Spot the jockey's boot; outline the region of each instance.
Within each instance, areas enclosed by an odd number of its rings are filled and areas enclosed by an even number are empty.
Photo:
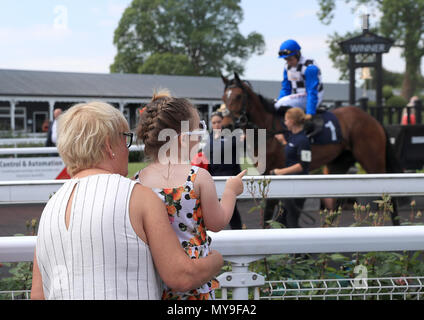
[[[275,110],[275,114],[278,116],[282,117],[284,119],[285,114],[290,107],[282,106]]]
[[[315,114],[314,116],[313,114],[311,119],[306,121],[304,125],[304,129],[307,137],[309,138],[312,137],[321,131],[323,127],[324,123],[324,121],[321,115],[319,114]]]

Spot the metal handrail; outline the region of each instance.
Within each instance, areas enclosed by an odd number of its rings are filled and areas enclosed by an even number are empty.
[[[218,233],[209,232],[212,239],[212,248],[218,250],[223,255],[225,260],[233,263],[232,272],[223,274],[218,277],[223,288],[229,287],[233,288],[233,299],[248,299],[248,287],[259,287],[265,284],[264,277],[248,271],[249,263],[269,255],[297,253],[348,252],[393,251],[405,250],[411,251],[424,249],[424,226],[391,226],[389,227],[358,227],[336,228],[319,228],[252,230],[225,230]],[[32,261],[36,242],[36,236],[24,236],[20,237],[0,237],[0,261],[7,262],[13,262]]]
[[[58,153],[57,148],[55,147],[26,147],[24,148],[0,148],[0,155],[6,155],[25,154],[51,154]],[[144,145],[132,145],[129,150],[132,151],[140,151],[144,150]]]
[[[217,250],[229,261],[243,257],[250,257],[280,254],[305,253],[342,252],[400,251],[405,250],[424,250],[424,226],[417,225],[415,226],[395,226],[361,227],[316,228],[270,229],[224,230],[217,233],[207,231],[212,239],[212,248]],[[15,237],[0,237],[0,261],[7,262],[32,261],[33,256],[33,250],[35,246],[36,236],[17,236]]]
[[[259,184],[266,180],[270,181],[266,194],[266,198],[321,198],[330,197],[337,198],[360,197],[380,197],[385,194],[395,197],[406,196],[424,196],[424,174],[387,174],[321,175],[265,176],[247,176],[243,177],[244,185],[244,191],[237,199],[249,199],[262,197]],[[46,203],[51,195],[61,187],[66,180],[36,180],[32,181],[0,181],[0,204],[23,203]],[[224,191],[226,182],[229,177],[213,177],[218,195],[220,198]]]

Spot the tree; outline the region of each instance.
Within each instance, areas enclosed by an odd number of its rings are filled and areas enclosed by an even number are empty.
[[[378,28],[382,34],[395,40],[394,46],[402,48],[402,55],[405,60],[406,65],[402,85],[402,96],[408,100],[417,90],[417,83],[422,80],[420,69],[421,65],[421,60],[424,55],[424,16],[421,14],[424,10],[424,0],[343,0],[347,3],[356,3],[356,8],[361,5],[368,5],[374,7],[382,13],[380,24]],[[336,0],[318,0],[320,6],[320,10],[317,15],[323,24],[330,24],[334,16],[334,12],[336,7]]]
[[[157,74],[180,75],[191,75],[195,74],[195,71],[187,56],[183,54],[161,53],[154,53],[151,55],[138,67],[137,72],[143,74]]]
[[[118,50],[114,62],[110,67],[111,72],[138,73],[216,76],[224,72],[231,73],[235,71],[240,73],[244,71],[243,63],[253,54],[263,54],[264,48],[263,36],[253,31],[246,38],[239,32],[238,25],[243,19],[243,13],[240,5],[240,0],[133,0],[130,6],[125,10],[114,35],[114,42]]]

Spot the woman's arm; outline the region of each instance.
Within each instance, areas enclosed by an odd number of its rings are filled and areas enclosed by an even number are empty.
[[[277,134],[273,136],[284,146],[288,143],[287,142],[283,134]]]
[[[40,273],[36,257],[36,253],[34,249],[33,271],[32,280],[31,296],[31,300],[43,300],[45,299],[43,289],[41,273]]]
[[[183,292],[192,289],[197,288],[211,280],[220,271],[223,264],[223,258],[218,252],[212,251],[207,257],[200,259],[192,259],[186,254],[169,222],[168,216],[165,205],[151,189],[136,184],[131,199],[130,210],[132,209],[138,212],[133,212],[131,222],[137,234],[148,244],[157,270],[160,276],[167,286],[177,291]]]
[[[303,171],[303,168],[301,164],[299,163],[298,163],[286,168],[276,169],[273,170],[276,175],[280,175],[293,174],[299,173]]]

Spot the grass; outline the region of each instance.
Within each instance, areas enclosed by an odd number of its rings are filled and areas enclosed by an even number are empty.
[[[128,164],[128,176],[126,177],[130,178],[134,176],[138,171],[146,167],[149,163],[145,162],[132,162]],[[248,168],[252,168],[254,166],[246,162],[245,160],[243,164],[241,164],[241,169],[243,170]]]
[[[133,163],[129,163],[128,166],[128,178],[132,178],[138,171],[146,167],[149,164],[146,162],[135,162]]]

